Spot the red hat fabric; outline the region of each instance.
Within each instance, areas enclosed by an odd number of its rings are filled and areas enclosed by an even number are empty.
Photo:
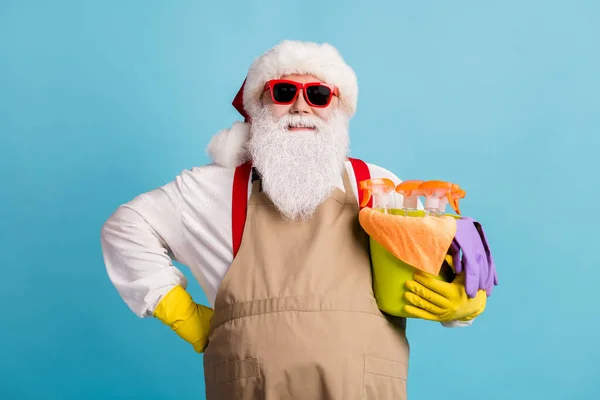
[[[233,101],[232,104],[237,111],[244,117],[245,122],[249,122],[250,119],[245,109],[244,108],[243,98],[245,83],[246,85],[246,81],[245,79]]]

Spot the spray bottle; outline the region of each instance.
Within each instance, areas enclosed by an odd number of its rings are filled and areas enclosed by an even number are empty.
[[[419,188],[423,181],[419,180],[410,180],[400,183],[395,189],[395,191],[403,196],[403,203],[401,209],[400,215],[407,216],[418,216],[418,212],[417,208],[419,196],[422,194]]]
[[[446,207],[448,201],[448,197],[452,191],[452,183],[441,181],[435,181],[426,181],[419,186],[419,189],[425,198],[425,215],[437,217],[445,215]]]
[[[395,190],[395,185],[392,180],[385,178],[375,178],[366,180],[360,182],[359,189],[363,191],[363,200],[360,207],[365,207],[373,196],[373,204],[372,209],[388,215],[395,206],[392,202],[392,197],[389,195]]]

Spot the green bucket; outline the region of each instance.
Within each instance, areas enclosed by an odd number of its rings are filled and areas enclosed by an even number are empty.
[[[404,306],[409,304],[404,296],[407,291],[405,284],[408,281],[413,279],[413,275],[417,269],[394,256],[379,243],[370,237],[370,250],[372,269],[374,294],[379,308],[384,312],[394,316],[405,317],[409,317],[404,310]],[[448,282],[453,281],[455,274],[451,267],[445,262],[436,278]],[[399,209],[392,209],[390,214],[399,215],[403,215],[403,211]],[[419,217],[424,216],[423,210],[417,210],[412,216]],[[458,216],[446,214],[455,218],[459,218]]]

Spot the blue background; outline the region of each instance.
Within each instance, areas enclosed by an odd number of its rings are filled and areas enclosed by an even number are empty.
[[[191,1],[0,1],[0,229],[1,263],[0,397],[7,399],[198,399],[204,396],[202,357],[156,320],[141,320],[128,310],[106,278],[99,240],[100,226],[119,204],[169,181],[183,169],[208,162],[204,149],[213,134],[240,118],[230,104],[253,58],[283,39],[327,41],[337,46],[360,77],[359,110],[352,124],[353,155],[388,168],[404,179],[446,179],[459,183],[468,191],[461,208],[484,222],[501,277],[485,312],[471,328],[451,330],[425,321],[410,321],[408,332],[411,348],[409,394],[411,399],[596,399],[599,395],[598,369],[600,326],[598,316],[600,270],[597,256],[600,194],[598,151],[600,128],[600,3],[593,1],[289,1],[215,2]],[[197,284],[189,285],[194,298],[206,302]]]

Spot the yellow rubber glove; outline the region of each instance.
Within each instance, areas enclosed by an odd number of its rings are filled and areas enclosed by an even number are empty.
[[[433,321],[446,322],[456,320],[463,321],[467,321],[471,320],[483,312],[486,306],[487,296],[485,290],[479,290],[475,298],[469,298],[466,293],[464,285],[465,279],[463,274],[457,275],[453,281],[449,283],[437,279],[432,275],[417,270],[413,276],[414,280],[406,281],[406,287],[410,290],[405,293],[405,297],[408,302],[412,304],[404,307],[404,311],[414,317]]]
[[[214,313],[211,308],[195,303],[189,294],[183,287],[178,285],[168,292],[159,303],[155,309],[154,316],[171,328],[178,335],[193,346],[194,350],[199,353],[204,352],[208,340],[208,336],[210,325],[210,321]]]

